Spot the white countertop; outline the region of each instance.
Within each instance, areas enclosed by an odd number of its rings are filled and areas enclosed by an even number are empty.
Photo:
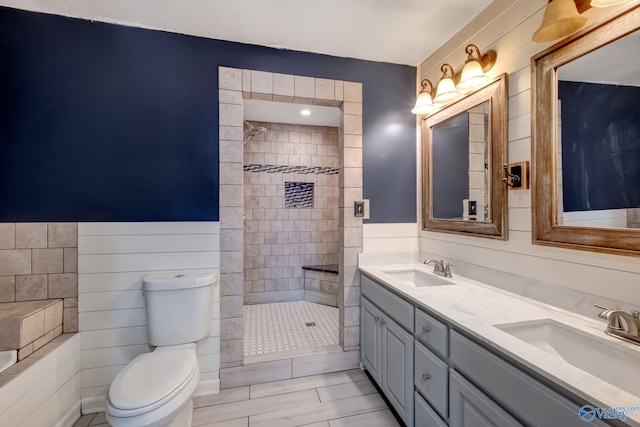
[[[638,369],[627,374],[638,378],[636,382],[640,383],[640,347],[604,334],[605,323],[596,319],[591,319],[456,275],[452,279],[456,285],[446,286],[429,286],[417,287],[408,282],[397,280],[382,271],[403,270],[413,268],[432,274],[432,268],[419,264],[359,266],[360,270],[410,300],[436,314],[496,351],[519,362],[554,383],[585,399],[585,403],[602,408],[625,407],[640,407],[640,396],[636,396],[582,370],[499,329],[493,325],[545,319],[550,319],[590,334],[605,343],[637,357]],[[640,412],[627,412],[626,424],[640,427]],[[622,369],[613,364],[610,369]]]

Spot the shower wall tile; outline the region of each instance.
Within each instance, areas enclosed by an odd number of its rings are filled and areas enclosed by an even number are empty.
[[[312,126],[255,122],[253,126],[262,126],[268,129],[267,133],[248,141],[244,146],[244,179],[245,233],[244,240],[245,256],[243,261],[245,300],[253,302],[270,301],[279,301],[278,296],[290,300],[295,295],[303,296],[304,282],[301,266],[319,264],[338,264],[339,177],[337,169],[339,162],[338,139],[338,129],[334,127]],[[285,207],[285,183],[313,184],[313,200],[310,207],[296,208]]]
[[[344,82],[344,101],[358,103],[362,104],[362,83],[356,82]]]
[[[0,223],[0,250],[5,249],[15,249],[15,223]]]
[[[15,226],[15,248],[47,248],[47,223],[17,223]]]
[[[294,103],[306,103],[308,104],[312,102],[315,96],[315,83],[314,78],[308,77],[298,76],[294,76]],[[286,129],[282,128],[285,130],[290,130]]]
[[[252,72],[248,70],[231,69],[219,67],[219,85],[220,119],[219,123],[220,195],[220,320],[228,326],[242,317],[242,280],[243,258],[242,247],[244,219],[242,192],[243,180],[242,164],[243,158],[243,115],[242,98],[251,98],[253,83],[267,87],[272,80],[271,73],[255,73],[252,77]],[[220,367],[242,365],[242,337],[237,337],[232,328],[226,327],[220,334]]]
[[[274,73],[273,78],[274,97],[278,96],[285,97],[289,97],[289,102],[293,99],[294,93],[294,77],[291,75],[286,75],[282,74]]]
[[[252,98],[255,98],[255,95],[258,94],[270,95],[274,93],[273,80],[273,73],[268,72],[256,71],[251,71],[251,84]]]
[[[223,89],[237,91],[242,91],[242,71],[238,69],[223,67],[219,67],[219,89]]]

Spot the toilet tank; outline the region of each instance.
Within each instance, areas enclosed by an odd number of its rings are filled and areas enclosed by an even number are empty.
[[[154,346],[168,346],[196,342],[205,337],[209,334],[212,321],[213,290],[217,282],[217,273],[195,274],[153,275],[145,277],[143,283],[143,295],[145,300],[148,336],[148,343]]]

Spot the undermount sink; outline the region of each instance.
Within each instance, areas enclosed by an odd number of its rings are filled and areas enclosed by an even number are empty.
[[[541,319],[532,321],[495,325],[499,329],[563,361],[576,367],[636,396],[640,396],[640,367],[638,363],[638,353],[617,345],[599,337],[563,324],[550,319]]]
[[[419,287],[432,286],[453,285],[454,282],[414,268],[408,268],[406,269],[398,269],[382,270],[382,272],[394,279],[405,282],[409,282],[415,286]]]

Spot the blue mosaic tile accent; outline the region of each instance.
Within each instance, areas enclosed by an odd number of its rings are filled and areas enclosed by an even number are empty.
[[[289,182],[285,182],[285,207],[290,208],[309,208],[313,207],[313,183]]]
[[[326,175],[335,175],[339,173],[339,168],[321,167],[299,166],[275,165],[264,165],[252,164],[250,165],[245,165],[243,168],[244,171],[255,173],[265,172],[268,173],[288,173]]]

